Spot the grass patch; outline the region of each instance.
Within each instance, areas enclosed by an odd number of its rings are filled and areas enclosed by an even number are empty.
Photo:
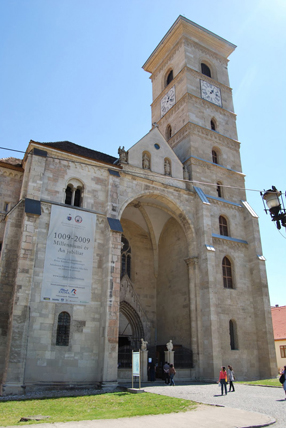
[[[244,381],[238,382],[236,383],[245,384],[255,385],[272,386],[282,386],[278,378],[274,378],[276,379],[268,379],[252,381]]]
[[[29,424],[63,422],[99,419],[107,419],[148,415],[166,414],[176,412],[182,412],[195,409],[197,405],[196,403],[188,400],[181,399],[157,395],[149,393],[134,394],[126,392],[108,393],[107,394],[88,396],[55,398],[19,401],[0,402],[0,426],[18,425],[21,426]],[[49,418],[38,422],[36,421],[23,422],[19,423],[21,417],[36,416],[36,415],[49,416]]]

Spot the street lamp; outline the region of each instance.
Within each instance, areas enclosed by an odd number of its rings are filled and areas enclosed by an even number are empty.
[[[275,186],[272,186],[272,189],[260,193],[262,197],[265,211],[267,213],[269,210],[272,221],[276,222],[277,229],[281,230],[281,225],[286,228],[286,212],[282,195],[281,191],[278,191]],[[267,210],[266,206],[268,207]]]

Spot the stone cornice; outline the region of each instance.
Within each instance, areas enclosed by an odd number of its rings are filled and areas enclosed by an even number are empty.
[[[172,63],[174,57],[180,48],[182,48],[184,44],[183,39],[180,39],[173,48],[167,57],[160,65],[156,70],[151,76],[151,81],[155,80],[157,77],[162,71],[167,69],[170,64],[171,63]],[[177,73],[177,75],[176,78],[178,75]]]
[[[243,207],[237,204],[234,204],[230,202],[232,201],[227,202],[227,201],[215,199],[211,199],[211,204],[215,204],[225,208],[233,209],[234,210],[243,209]],[[205,196],[208,198],[208,195]]]
[[[131,177],[133,180],[140,181],[143,183],[154,186],[155,188],[159,188],[173,191],[180,192],[189,196],[192,195],[194,196],[194,192],[186,189],[186,183],[190,183],[188,181],[186,182],[183,180],[176,179],[169,176],[165,176],[151,171],[143,170],[140,168],[128,165],[124,165],[124,168],[121,172],[121,178],[124,178],[125,173],[127,179]]]
[[[236,47],[234,44],[229,42],[224,39],[189,20],[184,17],[180,16],[179,17],[157,46],[144,64],[142,68],[150,73],[154,73],[160,66],[168,55],[171,47],[176,45],[181,39],[184,39],[195,46],[203,47],[207,51],[209,55],[215,55],[216,58],[226,62],[229,55],[233,52]]]
[[[193,47],[194,48],[203,54],[206,55],[214,60],[227,67],[228,65],[229,60],[210,50],[200,44],[199,44],[194,41],[190,41],[190,39],[186,38],[184,38],[184,44],[189,47]]]
[[[204,80],[211,84],[216,86],[217,87],[218,87],[225,92],[227,91],[228,93],[232,95],[232,88],[231,88],[228,86],[223,84],[218,81],[203,74],[190,67],[186,66],[183,70],[185,69],[191,74],[195,77],[200,80]]]
[[[4,162],[0,160],[0,167],[3,168],[11,170],[19,171],[20,172],[24,172],[24,170],[21,166],[17,166],[10,163]]]
[[[215,247],[223,247],[228,246],[226,247],[237,249],[246,248],[248,244],[246,243],[234,241],[226,240],[219,238],[213,237],[213,244]]]
[[[18,179],[18,180],[22,179],[24,171],[22,168],[16,168],[18,169],[13,168],[9,169],[11,168],[2,167],[2,165],[0,165],[0,175],[7,177],[14,178]]]
[[[63,162],[72,162],[78,167],[83,169],[83,166],[87,167],[86,171],[89,171],[88,167],[95,168],[100,167],[108,169],[121,170],[121,166],[116,164],[112,164],[102,160],[89,158],[80,154],[75,154],[64,150],[49,146],[47,146],[43,143],[35,142],[31,140],[25,154],[24,161],[27,161],[28,156],[34,156],[32,152],[33,148],[38,148],[43,150],[43,147],[48,154],[46,158],[47,160],[51,159],[54,160],[56,159]],[[92,170],[95,171],[95,169]]]
[[[244,175],[243,173],[226,167],[222,165],[212,163],[212,162],[202,159],[195,157],[191,156],[183,162],[185,164],[188,160],[190,165],[199,165],[206,169],[210,171],[214,169],[212,168],[218,168],[227,173],[230,172],[232,173],[242,175],[240,176],[245,177],[245,173]]]
[[[205,75],[186,65],[179,72],[174,78],[170,84],[153,100],[151,104],[151,108],[161,101],[161,100],[169,90],[171,86],[175,86],[178,81],[182,76],[183,72],[188,72],[193,75],[196,79],[200,80],[204,80],[218,87],[225,92],[227,91],[232,97],[232,88],[229,87]],[[211,104],[217,107],[219,107],[212,103]],[[224,110],[221,106],[219,108]],[[236,114],[233,112],[229,112],[234,114]],[[202,98],[198,97],[196,97],[200,99]]]
[[[229,111],[210,102],[188,92],[188,97],[191,101],[193,105],[194,104],[194,100],[200,107],[201,102],[204,106],[208,107],[212,106],[213,109],[220,114],[224,115],[224,116],[233,118],[235,119],[237,115],[233,112]]]
[[[217,106],[214,104],[194,95],[188,92],[182,96],[175,104],[174,106],[170,108],[166,114],[158,121],[158,126],[162,120],[163,119],[169,121],[172,116],[184,105],[189,101],[194,105],[192,106],[197,105],[199,109],[202,105],[206,107],[208,107],[212,106],[213,111],[214,109],[214,115],[216,111],[219,114],[223,115],[228,118],[231,118],[231,120],[236,119],[236,114],[227,110],[226,110],[221,107]]]
[[[168,140],[168,143],[173,150],[185,137],[190,132],[197,135],[202,135],[205,140],[206,136],[211,142],[231,149],[239,152],[240,146],[240,142],[223,135],[211,130],[191,122],[187,122],[181,129]]]

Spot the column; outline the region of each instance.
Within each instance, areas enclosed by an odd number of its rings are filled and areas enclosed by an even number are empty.
[[[193,366],[195,370],[196,375],[194,376],[198,377],[200,372],[199,342],[198,321],[198,300],[197,296],[198,272],[198,257],[191,257],[186,259],[185,259],[189,272],[189,290],[190,312],[191,336],[191,347],[193,354]]]

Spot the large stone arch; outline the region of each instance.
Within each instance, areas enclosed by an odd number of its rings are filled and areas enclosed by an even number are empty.
[[[192,350],[192,327],[195,316],[191,309],[191,297],[189,275],[190,269],[185,261],[197,256],[196,239],[190,211],[182,198],[186,195],[178,193],[173,199],[165,194],[165,189],[157,191],[143,191],[123,202],[119,210],[119,214],[124,236],[128,239],[132,252],[130,278],[126,277],[121,279],[121,302],[126,301],[135,309],[142,322],[144,330],[144,340],[148,341],[149,356],[157,359],[157,363],[162,364],[165,344],[172,338],[177,349],[181,348]],[[132,294],[132,301],[128,300]],[[184,208],[179,207],[180,202]]]
[[[177,220],[181,225],[184,231],[187,238],[188,246],[188,257],[192,257],[197,256],[197,243],[195,229],[193,225],[191,220],[183,208],[179,206],[179,202],[174,202],[174,199],[165,194],[157,190],[146,190],[139,193],[125,200],[122,204],[119,209],[119,218],[121,218],[125,210],[129,205],[133,204],[135,205],[142,200],[144,201],[145,198],[149,198],[154,201],[153,206],[156,206],[163,210],[167,212]],[[149,200],[145,205],[153,205]],[[162,201],[165,205],[159,205]]]

